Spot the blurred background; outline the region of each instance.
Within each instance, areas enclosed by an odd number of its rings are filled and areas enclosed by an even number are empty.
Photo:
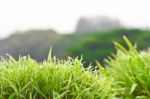
[[[113,44],[113,41],[121,42],[124,45],[122,38],[123,35],[126,35],[133,43],[138,45],[138,50],[140,50],[148,48],[150,44],[150,5],[149,7],[150,1],[148,0],[0,0],[0,56],[5,57],[7,53],[18,59],[19,56],[25,56],[29,55],[38,62],[42,62],[45,58],[46,59],[50,48],[52,45],[52,54],[57,57],[64,59],[69,56],[74,57],[79,57],[83,56],[83,61],[87,64],[95,64],[95,60],[98,60],[102,63],[104,63],[104,59],[109,56],[113,53],[115,53],[115,48]]]

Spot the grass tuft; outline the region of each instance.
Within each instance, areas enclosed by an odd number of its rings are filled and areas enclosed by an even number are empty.
[[[114,44],[116,45],[118,49],[117,48],[117,53],[113,58],[106,60],[107,65],[109,73],[111,74],[115,81],[116,82],[118,82],[118,85],[115,87],[120,87],[124,88],[124,92],[120,95],[122,96],[125,96],[127,99],[127,97],[132,98],[138,98],[143,97],[147,98],[149,97],[150,99],[150,52],[145,52],[147,51],[142,52],[138,52],[127,38],[125,36],[123,37],[125,41],[129,48],[129,50],[119,44],[120,43]]]
[[[13,61],[15,60],[11,57],[7,60],[5,60],[1,61],[0,66],[0,96],[4,99],[8,98],[9,99],[76,99],[85,99],[102,98],[106,98],[115,96],[115,94],[112,94],[114,90],[111,85],[112,84],[112,80],[102,74],[100,74],[95,70],[94,72],[91,67],[84,69],[81,60],[77,59],[73,59],[69,57],[67,60],[59,60],[55,58],[51,58],[51,59],[42,63],[38,63],[29,57],[20,57],[18,61]]]

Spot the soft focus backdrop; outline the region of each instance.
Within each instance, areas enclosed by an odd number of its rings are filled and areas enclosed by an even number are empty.
[[[0,55],[5,57],[7,53],[18,59],[19,56],[29,55],[36,60],[40,62],[47,58],[48,52],[50,47],[52,46],[53,55],[59,58],[65,58],[69,56],[74,57],[79,57],[83,56],[84,62],[88,64],[92,63],[95,64],[95,60],[98,60],[104,63],[104,58],[111,55],[111,54],[116,52],[112,42],[115,41],[122,42],[122,36],[125,35],[134,43],[138,45],[138,49],[148,48],[150,44],[150,29],[149,31],[150,23],[150,11],[149,0],[111,0],[113,1],[107,0],[48,0],[1,0],[0,3]]]

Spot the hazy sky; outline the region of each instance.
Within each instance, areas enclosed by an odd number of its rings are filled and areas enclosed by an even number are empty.
[[[0,37],[3,37],[17,30],[24,30],[32,28],[42,28],[44,29],[51,28],[59,32],[70,32],[74,31],[76,23],[80,16],[97,16],[101,15],[104,16],[108,16],[119,19],[123,24],[138,27],[150,27],[150,0],[0,0]]]

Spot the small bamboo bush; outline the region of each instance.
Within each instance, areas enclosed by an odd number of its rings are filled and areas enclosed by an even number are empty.
[[[111,57],[106,60],[106,68],[102,68],[99,62],[96,62],[99,70],[95,69],[93,71],[92,65],[87,68],[83,68],[82,59],[79,60],[78,58],[73,59],[69,57],[65,60],[60,60],[53,57],[52,59],[51,54],[48,57],[48,59],[41,63],[38,63],[34,60],[29,57],[20,57],[18,61],[14,60],[10,55],[8,59],[1,59],[0,64],[0,99],[150,99],[150,51],[146,51],[138,52],[125,36],[124,39],[129,48],[127,49],[120,44],[116,42],[114,42],[117,48],[117,53]]]

